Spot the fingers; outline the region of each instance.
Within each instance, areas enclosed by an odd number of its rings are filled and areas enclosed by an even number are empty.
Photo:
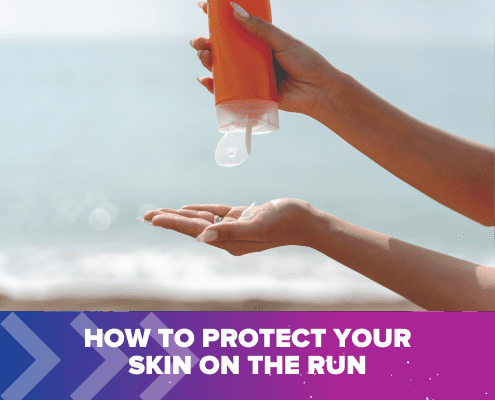
[[[229,217],[218,224],[212,225],[202,233],[201,237],[196,238],[201,242],[226,242],[245,241],[262,242],[256,235],[256,230],[253,225],[254,224],[244,221],[230,220]]]
[[[198,52],[197,54],[203,65],[211,72],[212,70],[212,59],[210,50],[210,46],[207,42],[208,39],[203,37],[199,37],[190,41],[190,45]]]
[[[211,223],[203,219],[199,218],[190,218],[176,214],[170,213],[166,213],[159,214],[153,217],[152,222],[153,226],[158,226],[166,229],[170,229],[175,231],[192,237],[196,237],[202,233],[204,229],[211,225]]]
[[[183,216],[189,218],[200,218],[205,220],[213,224],[215,215],[209,212],[205,211],[198,211],[182,209],[178,210],[166,208],[161,209],[147,212],[143,218],[146,221],[151,221],[155,216],[168,213],[169,214],[175,214]]]
[[[241,215],[243,211],[247,209],[247,207],[243,206],[236,206],[231,209],[225,217],[229,217],[234,219],[237,220]]]
[[[205,87],[211,94],[214,94],[214,90],[213,79],[211,78],[206,77],[200,78],[198,77],[197,79],[199,83]]]
[[[247,17],[243,17],[241,11],[241,14],[234,12],[235,19],[247,30],[267,42],[276,53],[288,50],[300,44],[298,40],[289,34],[280,29],[269,22],[263,19],[253,15],[248,15]]]
[[[188,205],[181,207],[181,210],[186,210],[205,211],[221,217],[225,217],[232,209],[232,207],[224,205],[216,204],[203,204],[199,205]]]
[[[199,50],[197,54],[204,67],[208,69],[211,73],[212,71],[212,61],[211,52],[207,50]]]
[[[195,39],[193,39],[190,41],[190,45],[197,51],[204,50],[210,50],[210,44],[206,41],[208,41],[208,39],[204,37],[199,37]]]
[[[223,205],[211,204],[207,204],[205,205],[190,205],[184,206],[178,211],[187,210],[193,212],[203,212],[207,213],[208,217],[212,216],[217,215],[224,218],[224,222],[229,220],[236,221],[240,217],[243,211],[248,208],[245,206],[240,206],[232,207]],[[202,218],[204,217],[195,215],[193,216]],[[162,209],[168,212],[169,209]],[[153,214],[153,211],[149,212]],[[145,214],[145,220],[147,219]]]
[[[227,217],[223,217],[222,222],[234,222],[238,221],[238,218],[236,218],[225,216]]]
[[[190,41],[191,46],[198,52],[198,56],[204,66],[212,73],[212,61],[209,42],[207,38],[203,37],[199,37]],[[208,77],[200,78],[198,77],[197,79],[199,83],[205,87],[211,94],[214,94],[214,90],[213,79]],[[201,1],[196,4],[203,10],[206,15],[208,13],[206,1]]]
[[[207,10],[207,2],[205,1],[201,1],[197,3],[198,6],[203,9],[204,13],[206,13],[206,15],[208,11]]]

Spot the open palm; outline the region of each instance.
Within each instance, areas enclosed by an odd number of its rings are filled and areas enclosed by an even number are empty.
[[[204,242],[227,251],[231,254],[238,256],[250,253],[287,245],[299,245],[304,246],[308,238],[304,221],[304,216],[310,206],[305,202],[293,199],[282,199],[266,203],[253,209],[253,218],[246,220],[238,220],[242,213],[248,206],[233,207],[222,205],[191,205],[176,209],[165,208],[147,212],[144,216],[144,221],[152,225],[177,231],[182,234],[197,238],[199,242]],[[215,216],[223,217],[221,223],[214,224]]]

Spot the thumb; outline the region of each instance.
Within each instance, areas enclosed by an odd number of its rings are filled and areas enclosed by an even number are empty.
[[[249,223],[235,221],[233,222],[222,222],[217,224],[211,225],[202,232],[196,239],[198,242],[207,243],[215,241],[222,242],[220,241],[231,242],[241,240],[249,240],[252,235],[252,228]]]
[[[234,17],[246,30],[252,33],[269,44],[272,49],[276,52],[280,52],[284,50],[299,44],[298,40],[289,34],[283,31],[269,22],[259,17],[249,14],[241,7],[235,3],[231,2],[231,4],[234,9]]]

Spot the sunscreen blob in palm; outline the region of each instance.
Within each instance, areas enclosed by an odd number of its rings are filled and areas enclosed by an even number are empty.
[[[251,135],[273,132],[279,129],[278,105],[277,90],[272,51],[268,45],[241,27],[234,17],[230,0],[208,0],[208,14],[210,37],[209,41],[211,50],[216,112],[219,131],[224,134],[216,149],[215,158],[218,165],[226,167],[238,166],[247,159],[251,152]],[[269,0],[236,0],[236,2],[250,14],[272,23],[270,4]]]

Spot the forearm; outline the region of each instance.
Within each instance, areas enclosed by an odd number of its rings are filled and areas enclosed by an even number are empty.
[[[319,106],[311,116],[332,130],[354,147],[393,174],[435,200],[448,207],[486,226],[494,226],[494,153],[493,148],[461,138],[417,120],[393,106],[372,92],[348,75],[338,72],[330,87],[325,88]]]
[[[309,218],[310,246],[342,264],[399,294],[427,310],[495,310],[495,269],[478,265],[404,242],[354,225],[317,210],[313,208]]]

